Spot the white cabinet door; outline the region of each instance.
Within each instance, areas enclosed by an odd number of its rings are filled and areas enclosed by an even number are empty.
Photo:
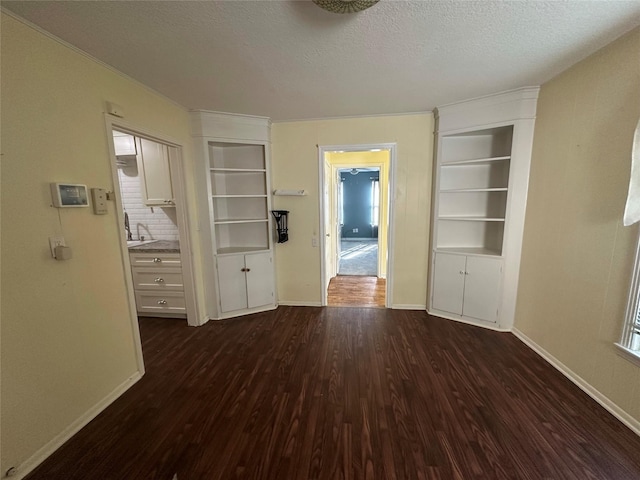
[[[169,154],[167,146],[159,143],[144,139],[140,139],[140,152],[138,166],[141,183],[143,198],[146,205],[155,205],[170,206],[174,204],[169,162]]]
[[[137,153],[134,136],[114,131],[113,133],[114,147],[116,156],[131,155],[136,155]]]
[[[273,267],[270,251],[265,253],[245,255],[247,297],[248,308],[257,307],[270,304],[274,302]]]
[[[218,279],[220,298],[221,312],[228,312],[247,308],[247,292],[244,255],[232,255],[228,256],[218,256],[216,260],[217,261]]]
[[[468,256],[466,262],[466,269],[463,305],[463,315],[491,322],[496,322],[498,317],[498,310],[500,298],[501,272],[502,260],[497,258]]]
[[[434,309],[461,315],[463,311],[463,297],[465,282],[465,269],[466,257],[462,255],[439,253],[435,253],[435,259],[433,284],[433,294],[432,305]]]

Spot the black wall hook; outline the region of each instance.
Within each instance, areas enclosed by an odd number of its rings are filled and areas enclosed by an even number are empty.
[[[289,211],[283,210],[272,210],[271,212],[276,220],[277,236],[277,243],[283,243],[288,241],[288,215]]]

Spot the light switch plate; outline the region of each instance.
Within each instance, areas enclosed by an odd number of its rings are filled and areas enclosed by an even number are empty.
[[[108,213],[107,204],[107,194],[106,190],[99,188],[91,188],[92,203],[94,214],[99,215],[103,215]]]

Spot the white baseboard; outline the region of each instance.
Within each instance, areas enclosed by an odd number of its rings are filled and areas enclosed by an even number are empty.
[[[137,372],[117,387],[108,395],[92,407],[36,452],[29,458],[16,467],[13,474],[10,478],[17,480],[21,480],[51,455],[69,439],[79,431],[118,398],[133,385],[142,378],[141,373]]]
[[[462,318],[453,315],[449,315],[445,312],[437,311],[431,311],[427,310],[427,313],[431,316],[435,317],[442,318],[465,324],[500,332],[511,332],[512,330],[508,328],[505,328],[493,323],[480,320],[474,320]]]
[[[426,309],[426,305],[424,304],[393,304],[389,307],[392,309],[403,310],[420,310],[425,311]]]
[[[552,355],[539,345],[516,328],[513,328],[512,333],[559,371],[619,420],[635,433],[640,436],[640,422],[632,417],[616,404]]]
[[[321,302],[310,302],[287,300],[279,300],[278,303],[281,306],[299,306],[318,307],[322,307]]]

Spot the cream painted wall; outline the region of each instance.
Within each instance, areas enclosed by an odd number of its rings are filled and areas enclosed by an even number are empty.
[[[617,355],[614,343],[619,340],[624,316],[638,231],[638,227],[623,227],[622,218],[629,177],[633,133],[640,114],[640,27],[541,86],[538,104],[515,327],[548,352],[637,421],[640,421],[640,368]]]
[[[151,91],[61,44],[3,13],[1,34],[2,168],[2,253],[1,426],[1,473],[13,466],[19,466],[137,372],[134,337],[127,299],[114,204],[110,202],[108,215],[94,216],[90,209],[57,209],[50,206],[49,182],[62,181],[113,189],[103,112],[106,99],[124,107],[127,121],[180,140],[185,146],[185,161],[189,163],[191,142],[187,112]],[[62,233],[73,250],[73,259],[62,262],[52,260],[47,237]]]
[[[312,238],[319,233],[319,185],[318,146],[384,143],[397,143],[397,155],[395,203],[394,259],[393,276],[393,302],[395,306],[424,308],[426,304],[429,229],[432,173],[433,139],[433,114],[424,114],[275,123],[272,127],[272,188],[305,189],[309,195],[302,197],[274,197],[274,208],[290,210],[289,225],[289,242],[276,245],[276,268],[279,302],[295,304],[321,304],[320,248],[312,247]]]

